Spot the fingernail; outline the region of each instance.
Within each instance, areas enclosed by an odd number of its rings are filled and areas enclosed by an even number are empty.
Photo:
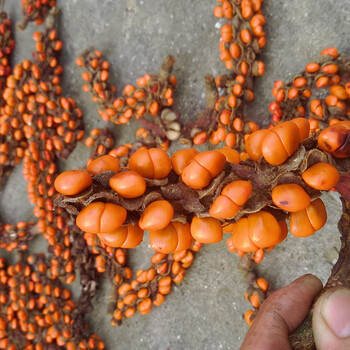
[[[325,299],[323,303],[321,313],[326,322],[335,335],[341,338],[345,338],[350,337],[350,289],[341,288],[336,290]]]

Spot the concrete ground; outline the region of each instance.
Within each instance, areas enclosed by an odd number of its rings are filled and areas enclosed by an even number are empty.
[[[119,90],[127,83],[134,83],[138,77],[148,73],[155,73],[164,57],[170,53],[177,59],[174,72],[178,79],[175,107],[185,120],[192,118],[204,107],[204,87],[203,76],[208,73],[216,75],[223,71],[223,65],[218,58],[219,33],[221,21],[215,18],[212,13],[217,1],[187,0],[56,0],[62,10],[60,34],[64,42],[63,63],[65,70],[63,82],[65,94],[76,99],[79,107],[83,109],[87,129],[104,126],[88,94],[82,93],[80,72],[73,61],[86,47],[101,50],[111,63],[113,82]],[[104,339],[108,349],[131,350],[158,349],[162,350],[201,349],[238,349],[248,329],[241,316],[249,306],[243,296],[244,292],[243,275],[236,269],[238,258],[227,250],[224,242],[205,246],[200,252],[181,285],[176,286],[163,305],[155,308],[146,316],[137,315],[126,321],[118,328],[112,328],[106,315],[107,285],[101,289],[96,299],[95,310],[89,319],[92,329]],[[307,64],[317,58],[321,50],[329,46],[335,46],[343,53],[349,53],[350,13],[350,2],[346,0],[331,1],[327,0],[266,0],[263,9],[266,19],[267,44],[262,55],[266,68],[266,74],[257,80],[254,105],[250,109],[250,116],[263,125],[268,122],[269,114],[267,107],[272,100],[271,92],[273,81],[281,79],[287,82]],[[266,257],[261,266],[262,274],[277,288],[287,284],[305,273],[312,273],[318,276],[325,282],[336,259],[339,242],[336,225],[340,214],[340,203],[336,194],[332,193],[324,196],[329,218],[327,225],[313,236],[306,238],[296,238],[291,236]],[[0,195],[0,209],[2,217],[9,223],[31,218],[31,207],[26,198],[25,184],[18,166]],[[31,25],[27,31],[16,33],[17,45],[13,61],[17,62],[30,57],[34,46],[30,34],[36,29]],[[148,266],[151,253],[147,240],[131,253],[132,264],[136,269]],[[87,156],[86,150],[81,144],[64,165],[65,169],[83,166]],[[128,143],[136,124],[116,129],[119,143]],[[20,0],[8,0],[5,8],[16,22],[20,17]],[[43,249],[42,242],[38,242],[36,250]]]

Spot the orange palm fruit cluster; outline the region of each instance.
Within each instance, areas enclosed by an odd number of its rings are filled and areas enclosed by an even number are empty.
[[[149,237],[150,244],[153,249],[160,253],[167,254],[181,251],[189,249],[192,246],[193,240],[190,230],[190,225],[187,223],[183,224],[179,222],[173,221],[168,224],[165,228],[157,230],[151,230]]]
[[[336,123],[329,127],[321,131],[321,132],[318,136],[318,147],[322,150],[331,153],[334,157],[339,158],[346,158],[350,156],[350,121],[342,121]]]
[[[245,218],[242,218],[232,225],[232,236],[227,244],[232,244],[232,248],[239,252],[256,252],[260,249],[268,248],[276,245],[282,242],[287,237],[288,230],[285,222],[278,222],[274,216],[270,213],[265,211],[261,211],[249,215]]]
[[[309,134],[309,124],[305,118],[296,118],[295,119],[281,123],[270,130],[266,129],[256,131],[247,137],[245,144],[246,150],[250,158],[254,160],[259,160],[262,155],[266,161],[272,165],[281,165],[296,151],[299,145]]]
[[[77,194],[89,187],[92,182],[92,176],[104,171],[113,171],[117,173],[109,179],[109,186],[124,198],[137,198],[145,193],[147,186],[143,176],[150,178],[163,178],[168,175],[173,166],[186,182],[188,175],[195,175],[198,179],[191,179],[187,184],[200,182],[200,186],[207,186],[211,180],[221,172],[226,163],[226,159],[237,161],[237,151],[231,149],[215,151],[199,152],[193,149],[177,151],[170,160],[166,152],[155,148],[151,149],[141,148],[132,155],[129,160],[129,166],[131,170],[119,171],[119,159],[109,155],[96,158],[87,165],[88,172],[80,170],[63,172],[58,178],[56,185],[57,190],[64,195],[72,195]],[[192,241],[192,236],[200,243],[213,243],[222,240],[222,229],[220,221],[214,218],[194,218],[191,223],[184,226],[172,221],[174,214],[174,208],[167,200],[157,200],[150,203],[143,211],[138,222],[140,230],[151,230],[150,239],[159,242],[150,244],[161,252],[167,251],[171,252],[181,249],[187,249]],[[81,211],[76,219],[77,226],[84,231],[91,234],[99,234],[100,239],[107,245],[116,246],[127,248],[126,244],[121,243],[125,241],[126,233],[126,226],[122,226],[127,216],[127,211],[120,206],[112,203],[92,202]],[[205,174],[207,182],[203,184],[200,173],[193,172],[193,166]],[[243,204],[243,199],[236,198],[237,203]],[[242,182],[243,189],[251,186]]]
[[[283,184],[277,186],[273,189],[271,194],[273,203],[278,207],[283,210],[290,212],[294,212],[302,210],[306,208],[310,203],[310,197],[304,189],[300,185],[296,184]]]
[[[339,182],[340,176],[339,172],[336,167],[328,163],[316,163],[303,172],[302,175],[303,180],[311,187],[320,190],[329,190],[335,186]]]
[[[226,163],[226,158],[221,152],[217,151],[205,151],[195,156],[183,169],[181,177],[184,183],[188,186],[195,189],[200,189],[208,186],[212,179],[218,175],[223,169]]]
[[[246,202],[251,194],[253,188],[250,182],[245,180],[238,180],[230,183],[224,187],[220,194],[215,200],[211,206],[209,210],[209,214],[214,217],[220,219],[225,219],[233,217]]]
[[[300,211],[290,213],[290,231],[294,236],[301,237],[306,237],[312,235],[316,231],[322,228],[325,224],[327,220],[327,216],[326,209],[323,202],[319,197],[313,201],[304,209]]]

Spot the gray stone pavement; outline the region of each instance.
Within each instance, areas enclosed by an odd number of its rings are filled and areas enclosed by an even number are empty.
[[[127,83],[134,83],[138,77],[148,73],[155,73],[166,55],[171,54],[177,59],[174,72],[178,79],[175,109],[181,112],[183,120],[191,119],[204,107],[204,87],[203,76],[208,73],[216,75],[224,71],[218,53],[220,20],[211,15],[217,1],[191,0],[56,0],[62,10],[60,34],[64,42],[63,57],[64,74],[63,83],[65,94],[73,97],[83,110],[87,129],[104,126],[98,115],[96,107],[81,89],[80,72],[73,61],[85,48],[94,48],[102,51],[111,63],[112,80],[119,90]],[[204,246],[180,286],[176,286],[163,305],[155,308],[146,316],[137,315],[126,321],[118,328],[112,328],[106,315],[107,283],[98,293],[95,303],[95,311],[88,317],[92,329],[101,335],[109,349],[131,350],[158,349],[162,350],[203,349],[239,349],[247,329],[241,316],[249,306],[243,296],[244,292],[243,275],[236,269],[238,258],[226,249],[225,240],[220,243]],[[286,81],[303,69],[306,64],[317,58],[321,50],[329,46],[336,46],[342,53],[350,52],[349,38],[350,28],[350,2],[346,0],[333,1],[329,0],[265,0],[263,9],[267,22],[264,28],[267,34],[267,44],[262,55],[266,68],[266,74],[257,80],[254,105],[249,109],[251,117],[263,125],[268,123],[269,113],[267,108],[272,99],[271,91],[274,81],[280,79]],[[301,239],[290,236],[284,242],[268,255],[261,265],[262,274],[277,287],[283,286],[305,273],[314,273],[325,282],[336,259],[339,242],[336,224],[340,214],[340,203],[336,193],[324,195],[329,218],[327,225],[313,236]],[[9,223],[31,218],[31,207],[26,197],[25,185],[19,165],[0,194],[0,209],[2,217]],[[16,33],[17,45],[13,61],[18,62],[25,58],[30,58],[34,46],[30,34],[36,29],[32,25],[27,31]],[[152,253],[146,240],[130,254],[134,269],[147,267]],[[81,144],[62,168],[68,169],[83,166],[88,153]],[[128,142],[137,124],[114,128],[120,143]],[[7,0],[6,8],[14,20],[18,20],[20,16],[19,0]],[[32,249],[39,251],[44,249],[44,243],[40,240]]]

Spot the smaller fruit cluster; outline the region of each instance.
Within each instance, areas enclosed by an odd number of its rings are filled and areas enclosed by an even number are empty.
[[[122,248],[116,248],[103,241],[99,235],[87,233],[84,233],[84,237],[95,259],[95,268],[99,274],[106,272],[114,287],[110,295],[107,308],[109,313],[113,315],[111,322],[112,326],[117,326],[121,324],[123,318],[131,318],[137,311],[144,315],[148,314],[151,310],[153,306],[157,306],[163,303],[167,294],[171,291],[172,283],[181,283],[186,273],[186,269],[191,266],[194,258],[194,253],[198,251],[202,246],[199,242],[195,242],[190,249],[177,251],[173,254],[156,253],[151,260],[151,264],[148,269],[141,269],[137,271],[135,276],[130,268],[126,266],[126,250]]]
[[[294,77],[292,81],[285,85],[282,81],[276,81],[272,93],[276,100],[270,104],[269,109],[273,114],[272,121],[274,124],[295,118],[307,116],[309,121],[312,132],[317,132],[327,123],[349,119],[349,109],[350,85],[341,76],[344,64],[343,56],[339,56],[337,49],[330,47],[321,52],[321,56],[318,62],[311,62],[305,66],[304,71]],[[329,88],[329,94],[324,100],[317,98],[311,99],[314,86],[316,89]]]
[[[64,288],[59,282],[48,278],[47,272],[48,268],[43,254],[29,256],[25,261],[9,266],[4,258],[0,258],[0,348],[12,350],[19,349],[34,349],[41,350],[56,346],[68,349],[105,349],[104,344],[96,334],[89,335],[86,331],[86,324],[81,314],[86,311],[73,301],[69,290]]]
[[[43,23],[49,11],[56,6],[56,0],[22,0],[22,9],[23,17],[21,21],[17,26],[17,29],[24,30],[28,24],[33,21],[37,26]]]
[[[87,162],[87,165],[96,158],[110,153],[113,149],[114,143],[114,139],[113,134],[108,128],[104,128],[100,129],[95,128],[90,131],[90,135],[85,139],[85,145],[91,149],[89,158]],[[121,156],[120,152],[115,156]]]
[[[117,124],[127,124],[132,117],[139,118],[147,114],[154,116],[158,116],[163,108],[171,106],[174,102],[173,97],[173,92],[177,82],[175,77],[170,75],[174,62],[173,57],[169,56],[164,60],[158,75],[152,76],[147,74],[137,80],[136,86],[128,84],[124,87],[122,95],[118,97],[116,92],[116,88],[108,83],[109,75],[109,63],[102,59],[102,54],[98,51],[85,53],[75,61],[79,67],[85,67],[86,71],[82,73],[82,77],[87,83],[82,87],[85,92],[91,92],[93,101],[98,103],[100,107],[99,113],[102,119],[106,121],[110,120]]]
[[[265,18],[261,11],[262,0],[243,0],[238,3],[235,1],[224,1],[218,0],[221,4],[214,8],[214,15],[217,17],[225,17],[228,23],[221,27],[220,55],[220,59],[225,62],[225,67],[237,74],[258,76],[264,73],[264,64],[260,61],[255,60],[255,56],[259,53],[266,43],[265,32],[262,30],[265,23]]]
[[[218,93],[213,106],[214,114],[216,122],[214,127],[209,127],[207,131],[202,131],[201,127],[195,134],[194,132],[197,128],[191,132],[194,133],[193,142],[196,146],[202,144],[208,140],[212,145],[217,145],[221,142],[225,142],[226,146],[232,148],[242,149],[244,139],[251,133],[258,130],[258,125],[253,122],[245,120],[244,116],[244,108],[246,104],[254,99],[254,95],[252,91],[252,83],[246,84],[246,78],[242,75],[237,75],[235,78],[227,79],[220,75],[216,80],[216,84],[221,87],[225,87],[226,91],[225,95],[219,98]],[[216,87],[211,87],[211,89],[216,89]]]
[[[15,46],[15,41],[13,37],[12,26],[11,21],[7,18],[7,14],[0,8],[0,91],[3,91],[6,77],[11,73],[11,68],[9,62],[10,56]],[[3,103],[1,100],[1,106]]]
[[[257,313],[265,299],[269,295],[270,291],[270,285],[266,279],[261,277],[258,277],[255,271],[251,271],[246,274],[245,278],[248,284],[248,287],[245,292],[245,297],[247,301],[249,301],[253,308],[246,311],[244,315],[244,319],[247,324],[251,326]]]
[[[5,225],[0,234],[0,245],[6,244],[6,248],[11,250],[17,247],[26,250],[28,241],[40,233],[44,235],[57,258],[53,274],[57,277],[63,275],[67,277],[65,282],[72,282],[74,278],[71,267],[73,263],[70,259],[70,243],[66,212],[61,209],[54,211],[53,203],[56,193],[53,184],[57,172],[56,157],[66,158],[74,148],[77,141],[82,140],[84,133],[81,120],[82,114],[81,110],[77,108],[74,100],[62,96],[59,76],[62,72],[62,67],[58,65],[59,54],[63,44],[57,37],[54,16],[47,27],[43,33],[35,32],[33,36],[36,42],[36,51],[33,55],[36,61],[25,60],[14,67],[12,74],[7,77],[3,96],[5,104],[1,109],[2,113],[0,131],[0,162],[1,174],[5,175],[23,158],[23,174],[28,183],[27,187],[29,199],[34,205],[34,214],[39,220],[35,223],[26,223],[20,222],[15,225]]]
[[[254,100],[254,95],[253,90],[254,82],[253,75],[235,74],[229,75],[221,75],[214,79],[212,75],[205,76],[206,86],[206,95],[207,107],[205,111],[198,115],[198,120],[193,126],[190,122],[191,128],[190,132],[193,144],[198,145],[202,144],[209,140],[210,144],[217,145],[224,141],[226,146],[237,149],[242,153],[244,159],[244,141],[246,137],[253,132],[259,129],[258,125],[247,118],[245,114],[245,108],[248,103]],[[258,65],[258,69],[259,75],[263,74],[264,70],[263,66]],[[219,93],[218,88],[225,91]],[[185,135],[187,126],[185,125]]]
[[[212,144],[216,145],[224,141],[226,145],[244,152],[244,138],[258,129],[257,124],[247,119],[245,115],[245,106],[254,99],[253,87],[254,83],[254,77],[264,75],[265,65],[256,58],[266,43],[265,34],[263,30],[265,19],[261,11],[262,0],[226,1],[219,0],[220,4],[214,10],[214,15],[218,17],[225,17],[228,22],[221,27],[220,59],[225,62],[225,66],[230,72],[226,75],[219,75],[216,80],[207,78],[207,110],[213,108],[211,112],[204,112],[204,117],[200,118],[191,134],[194,144],[199,145],[209,140]],[[225,89],[225,93],[220,95],[216,88],[215,83],[217,87]],[[215,103],[208,103],[212,98]],[[215,84],[211,87],[211,79]],[[242,159],[246,158],[243,152]],[[206,118],[207,122],[201,120]]]
[[[37,235],[36,224],[33,222],[25,222],[21,221],[16,224],[8,224],[0,225],[0,249],[4,249],[9,252],[10,252],[16,249],[24,250],[28,250],[28,241]]]
[[[173,283],[181,283],[186,273],[186,269],[191,266],[194,258],[194,252],[197,252],[201,246],[197,241],[189,250],[182,250],[169,255],[161,253],[157,253],[151,258],[152,265],[146,270],[141,269],[137,271],[135,279],[130,278],[127,282],[125,281],[118,286],[115,308],[111,324],[114,326],[120,325],[123,318],[131,318],[137,311],[144,316],[149,313],[153,306],[159,306],[164,302],[166,295],[170,293]]]

